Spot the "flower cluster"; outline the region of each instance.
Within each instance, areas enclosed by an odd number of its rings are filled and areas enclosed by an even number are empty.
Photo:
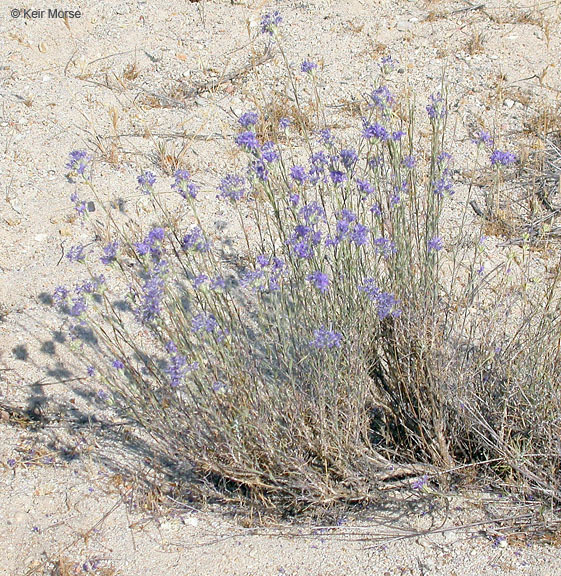
[[[491,155],[490,159],[492,166],[507,166],[516,162],[517,158],[515,154],[508,151],[494,150]]]
[[[263,14],[261,21],[261,32],[264,34],[273,35],[278,27],[282,23],[282,18],[278,10],[268,13]]]
[[[72,175],[73,174],[80,175],[85,177],[85,171],[91,158],[85,150],[75,150],[69,153],[69,159],[66,165]]]
[[[218,188],[220,192],[217,198],[227,199],[233,202],[236,202],[242,199],[246,193],[246,182],[244,177],[236,174],[229,174],[223,178]]]
[[[398,308],[399,302],[394,295],[388,292],[384,292],[378,288],[374,279],[372,278],[366,278],[361,285],[358,286],[358,290],[366,294],[369,300],[376,303],[377,307],[377,313],[380,320],[384,320],[387,316],[398,317],[401,315],[401,310]]]
[[[174,176],[175,180],[171,187],[179,193],[182,197],[186,199],[190,198],[195,199],[197,195],[197,188],[195,184],[191,181],[190,175],[188,171],[183,169],[179,169],[175,171]]]
[[[334,331],[321,326],[321,327],[315,330],[313,334],[313,339],[309,343],[310,346],[317,349],[330,349],[336,347],[340,347],[342,340],[342,335]]]
[[[156,181],[156,176],[152,172],[148,171],[143,171],[137,178],[138,186],[138,190],[143,194],[148,195],[152,193],[154,185]]]
[[[134,243],[138,255],[142,256],[150,254],[153,260],[157,261],[161,258],[163,251],[162,243],[165,236],[165,232],[163,228],[159,227],[154,227],[148,234],[143,241]]]
[[[186,251],[190,251],[202,253],[210,251],[210,243],[205,237],[200,227],[194,226],[183,238],[181,244],[182,248]]]
[[[167,270],[167,265],[165,261],[160,261],[150,270],[147,278],[144,282],[142,287],[141,302],[135,312],[137,318],[141,323],[146,324],[155,321],[161,315],[162,309],[162,303],[165,292],[165,283],[164,276]]]
[[[256,266],[254,270],[247,270],[241,279],[241,285],[246,288],[250,288],[254,291],[258,291],[262,292],[267,291],[274,292],[280,290],[281,285],[280,281],[286,270],[286,265],[284,261],[276,256],[272,257],[263,254],[256,257]]]

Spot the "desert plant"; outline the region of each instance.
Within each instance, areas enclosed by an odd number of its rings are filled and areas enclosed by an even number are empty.
[[[74,349],[111,392],[113,400],[151,434],[158,451],[195,473],[198,489],[253,497],[297,510],[316,503],[373,499],[384,480],[449,469],[463,463],[484,462],[500,479],[558,502],[561,495],[557,481],[561,460],[559,449],[559,342],[557,274],[543,286],[529,281],[535,275],[527,250],[493,262],[486,257],[483,239],[469,224],[471,186],[462,202],[453,195],[452,158],[445,146],[447,110],[444,86],[426,105],[431,134],[426,155],[416,150],[413,102],[407,115],[395,113],[395,98],[386,84],[379,84],[368,97],[369,106],[354,145],[344,145],[325,127],[313,132],[305,121],[291,134],[290,119],[283,118],[277,141],[262,141],[257,111],[241,115],[236,143],[249,157],[246,171],[226,174],[218,186],[219,197],[239,216],[245,244],[243,259],[225,259],[221,246],[202,225],[197,211],[202,193],[186,170],[176,170],[172,187],[181,203],[170,208],[154,192],[155,174],[142,172],[137,185],[162,220],[144,233],[134,221],[118,222],[107,209],[107,222],[113,236],[98,254],[112,282],[106,280],[83,246],[74,247],[67,256],[89,267],[91,278],[71,289],[60,286],[55,292],[56,305],[69,316]],[[86,152],[74,151],[67,167],[95,194]],[[262,33],[280,43],[278,12],[263,17]],[[500,186],[500,169],[516,160],[510,153],[493,149],[490,158]],[[301,73],[314,84],[318,67],[308,60],[301,65]],[[314,88],[316,117],[310,125],[326,120]],[[460,226],[446,226],[445,212],[455,212]],[[79,193],[72,195],[77,211],[88,218]],[[296,103],[298,83],[285,56]],[[481,152],[492,143],[482,132],[477,143]],[[383,60],[382,78],[391,70],[391,59]]]

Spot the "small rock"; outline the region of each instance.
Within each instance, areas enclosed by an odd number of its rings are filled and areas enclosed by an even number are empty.
[[[406,31],[410,30],[412,26],[410,22],[405,20],[400,20],[399,22],[398,20],[396,27],[398,31]]]
[[[505,106],[510,109],[511,108],[514,106],[515,102],[511,99],[508,98],[504,100],[504,106]]]

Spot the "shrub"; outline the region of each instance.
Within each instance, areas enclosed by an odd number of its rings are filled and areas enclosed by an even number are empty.
[[[72,289],[58,287],[54,301],[70,317],[75,350],[111,392],[115,402],[149,432],[159,452],[191,469],[200,481],[197,490],[250,496],[291,510],[338,501],[353,502],[375,498],[385,479],[418,474],[412,463],[437,476],[439,471],[477,462],[514,488],[559,502],[560,434],[558,272],[544,284],[529,281],[537,275],[527,249],[494,261],[485,254],[485,243],[467,217],[472,187],[461,201],[454,196],[452,156],[445,150],[446,98],[444,89],[432,96],[426,108],[432,133],[426,154],[415,149],[414,108],[398,117],[395,97],[384,82],[369,94],[369,110],[354,141],[341,144],[326,126],[301,125],[291,138],[286,118],[275,141],[264,141],[255,128],[261,120],[254,110],[241,116],[235,142],[249,157],[246,171],[227,173],[218,186],[218,197],[238,214],[245,241],[245,266],[224,258],[222,247],[203,226],[197,212],[203,193],[185,170],[177,170],[172,187],[183,203],[172,211],[154,192],[155,175],[144,172],[138,177],[139,191],[147,196],[161,223],[142,233],[134,222],[117,223],[108,209],[111,236],[100,252],[88,254],[79,246],[68,255],[90,268],[90,279]],[[73,152],[68,166],[94,191],[85,153]],[[279,14],[263,19],[263,32],[279,42]],[[489,151],[497,174],[515,158],[508,152]],[[307,61],[300,68],[314,84],[318,70]],[[97,272],[96,258],[106,265],[111,282]],[[82,199],[74,194],[75,208],[87,218]],[[444,212],[450,213],[459,225],[447,227]],[[490,142],[482,134],[477,145],[483,151]]]

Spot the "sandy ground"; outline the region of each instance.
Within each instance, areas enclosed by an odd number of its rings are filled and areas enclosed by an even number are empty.
[[[420,2],[364,0],[291,2],[225,1],[85,1],[64,8],[81,10],[81,19],[12,18],[15,3],[0,0],[0,505],[0,574],[120,574],[124,575],[179,574],[271,575],[392,574],[501,574],[548,575],[561,574],[561,551],[545,543],[528,543],[523,538],[502,541],[487,524],[457,531],[456,526],[489,520],[489,508],[460,500],[448,516],[408,503],[386,505],[348,520],[336,528],[322,530],[307,524],[298,528],[247,528],[218,509],[193,510],[176,502],[154,512],[130,505],[131,492],[150,467],[150,454],[126,439],[127,429],[99,406],[95,385],[74,367],[64,345],[61,324],[48,305],[54,287],[81,277],[81,268],[60,257],[74,244],[92,242],[92,232],[75,219],[69,198],[76,186],[64,178],[68,151],[86,147],[94,157],[94,180],[101,202],[145,215],[134,180],[141,169],[151,169],[159,176],[158,191],[168,191],[170,164],[176,156],[199,182],[212,182],[236,161],[231,142],[236,115],[248,108],[263,86],[265,99],[285,84],[280,57],[245,69],[263,45],[256,32],[263,9],[281,10],[287,58],[296,66],[306,57],[321,63],[320,94],[341,128],[358,122],[344,111],[376,82],[381,55],[390,54],[399,64],[390,82],[398,94],[411,90],[421,104],[438,86],[444,68],[449,83],[451,134],[457,159],[472,155],[470,137],[478,127],[492,131],[506,148],[520,143],[523,124],[560,96],[560,8],[557,2]],[[215,201],[215,191],[202,189],[202,218],[209,226],[224,224],[235,235],[231,215]],[[430,521],[451,529],[431,536],[397,538],[426,527]],[[192,91],[206,81],[213,90]],[[232,81],[216,82],[233,73]]]

